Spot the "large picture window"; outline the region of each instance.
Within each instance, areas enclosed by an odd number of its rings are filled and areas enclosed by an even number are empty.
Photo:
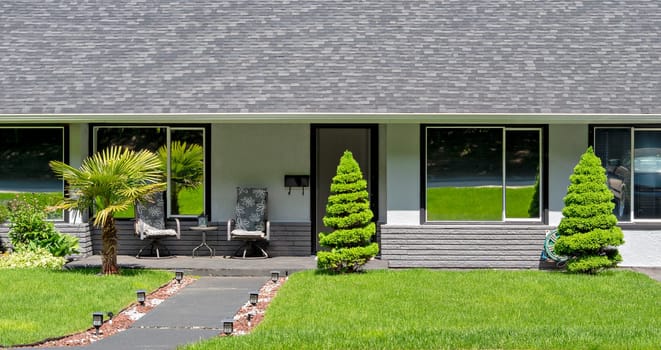
[[[425,161],[426,167],[425,202],[426,221],[490,221],[541,220],[541,205],[540,184],[542,132],[540,128],[470,127],[425,127]]]
[[[95,151],[99,151],[114,145],[118,145],[135,150],[149,150],[159,155],[163,163],[163,171],[168,183],[167,194],[167,207],[169,216],[195,217],[205,214],[205,128],[201,127],[134,126],[100,126],[94,128]],[[118,218],[133,218],[133,208],[117,215]]]
[[[45,206],[52,205],[63,199],[64,184],[62,180],[58,179],[48,166],[51,160],[65,161],[65,129],[61,127],[0,127],[0,159],[2,159],[2,166],[0,166],[0,202],[5,202],[29,194],[37,198],[40,203]],[[62,211],[47,213],[49,219],[62,219]]]
[[[607,174],[607,183],[614,196],[615,207],[614,213],[620,221],[633,221],[656,220],[661,219],[661,128],[615,127],[594,127],[594,147],[596,155],[600,158]]]

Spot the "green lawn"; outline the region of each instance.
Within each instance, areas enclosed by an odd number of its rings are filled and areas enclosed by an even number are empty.
[[[136,300],[135,292],[140,289],[151,291],[166,283],[173,278],[172,273],[161,271],[124,269],[120,276],[97,276],[98,269],[91,270],[53,271],[34,269],[15,269],[11,270],[0,270],[0,347],[37,342],[47,338],[63,336],[91,328],[92,312],[99,311],[116,313]]]
[[[498,221],[502,219],[502,187],[437,187],[427,189],[427,219],[431,221],[459,221],[463,220],[478,221]],[[516,188],[508,188],[506,193],[507,213],[507,218],[529,218],[528,209],[534,193],[534,186]]]
[[[493,270],[457,271],[402,270],[398,271],[376,271],[355,275],[327,276],[308,272],[293,274],[268,309],[265,320],[249,336],[221,337],[184,347],[188,350],[213,349],[529,349],[549,350],[554,349],[658,349],[661,342],[661,314],[658,303],[661,298],[661,284],[643,275],[627,271],[615,271],[592,276],[536,271],[497,271]]]

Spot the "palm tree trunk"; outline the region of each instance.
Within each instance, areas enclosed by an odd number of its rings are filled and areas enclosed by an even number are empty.
[[[109,218],[102,228],[102,274],[107,275],[118,274],[119,272],[117,261],[118,237],[114,218]]]

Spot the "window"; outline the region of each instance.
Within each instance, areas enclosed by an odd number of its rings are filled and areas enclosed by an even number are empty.
[[[187,216],[194,217],[205,214],[205,127],[134,126],[100,126],[94,128],[95,151],[99,151],[113,145],[118,145],[135,150],[149,150],[159,155],[163,161],[165,174],[167,178],[167,207],[169,216]],[[127,211],[119,214],[117,218],[133,218],[133,208]]]
[[[38,198],[39,202],[45,205],[52,205],[63,199],[63,193],[64,185],[62,180],[58,179],[49,167],[49,161],[54,160],[65,161],[65,129],[61,127],[0,127],[0,158],[2,162],[0,169],[0,203],[13,199],[18,195],[33,193]],[[62,219],[62,211],[48,213],[48,218],[53,219]]]
[[[541,220],[540,172],[541,168],[541,128],[469,127],[425,127],[425,203],[426,221],[490,221]]]
[[[614,196],[615,207],[614,213],[620,221],[633,221],[656,220],[661,219],[661,129],[630,127],[595,127],[593,130],[595,154],[602,160],[602,165],[606,170],[608,186]]]

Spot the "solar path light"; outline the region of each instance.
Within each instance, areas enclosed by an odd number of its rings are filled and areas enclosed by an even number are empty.
[[[231,319],[225,319],[227,320],[223,320],[222,325],[223,333],[226,335],[231,335],[233,332],[233,320]]]
[[[146,291],[144,290],[138,290],[136,293],[138,303],[140,303],[140,305],[145,305],[146,297]]]
[[[275,283],[278,281],[280,274],[280,272],[278,271],[271,271],[271,280],[274,284]]]
[[[96,335],[99,335],[99,330],[100,328],[103,324],[104,313],[102,312],[94,312],[93,315],[93,325],[96,330]]]
[[[251,292],[249,295],[249,301],[252,306],[255,306],[258,302],[259,296],[259,292],[258,292],[254,291],[256,292]]]

